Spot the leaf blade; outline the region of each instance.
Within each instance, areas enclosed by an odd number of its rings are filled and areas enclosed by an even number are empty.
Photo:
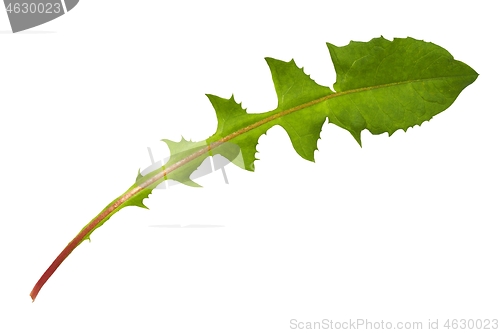
[[[286,62],[266,57],[273,78],[279,106],[273,111],[249,115],[233,97],[227,99],[211,95],[207,95],[215,110],[218,122],[217,131],[205,141],[193,142],[183,139],[179,142],[165,140],[171,152],[171,159],[163,166],[143,176],[139,174],[134,185],[113,201],[85,227],[66,247],[42,276],[33,289],[31,294],[33,301],[43,285],[70,253],[97,228],[105,222],[114,214],[126,206],[136,206],[146,208],[143,202],[156,186],[167,179],[173,179],[187,185],[198,186],[189,177],[209,155],[221,154],[237,165],[249,171],[254,171],[256,147],[260,136],[276,125],[283,127],[288,134],[295,151],[305,159],[313,161],[322,126],[326,120],[349,131],[361,146],[361,132],[366,128],[373,134],[387,133],[391,135],[400,128],[405,131],[412,126],[419,125],[445,110],[454,102],[463,89],[475,81],[478,75],[471,67],[454,59],[448,51],[434,44],[409,38],[389,41],[380,36],[366,43],[352,42],[345,46],[339,47],[326,43],[338,78],[333,86],[334,90],[317,84],[293,61]]]

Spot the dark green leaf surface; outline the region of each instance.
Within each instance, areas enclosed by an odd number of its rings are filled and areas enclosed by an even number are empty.
[[[339,47],[326,43],[337,74],[334,90],[318,84],[291,60],[287,62],[271,58],[266,58],[273,80],[278,102],[277,109],[268,112],[252,114],[246,112],[233,96],[227,99],[212,95],[207,95],[215,110],[218,123],[216,132],[205,141],[194,142],[183,139],[179,142],[163,140],[169,147],[171,156],[167,164],[147,175],[138,177],[133,188],[160,173],[164,175],[120,205],[119,209],[133,205],[145,208],[143,201],[151,192],[153,188],[166,179],[170,179],[192,186],[200,186],[190,179],[190,175],[199,167],[205,158],[219,154],[246,170],[254,171],[256,148],[260,136],[275,125],[281,126],[287,133],[296,152],[305,159],[313,161],[321,129],[326,120],[349,131],[361,146],[361,132],[367,128],[373,135],[387,132],[390,136],[398,129],[404,130],[428,120],[449,107],[465,87],[474,82],[478,75],[472,68],[462,62],[455,60],[449,52],[433,43],[407,38],[390,41],[380,37],[367,42],[352,42],[345,46]],[[169,167],[174,170],[166,172]]]
[[[375,135],[387,132],[390,136],[398,129],[406,130],[410,127],[420,124],[448,108],[466,86],[474,82],[478,74],[467,65],[454,59],[448,51],[434,44],[409,38],[389,41],[381,37],[366,43],[360,42],[352,42],[343,48],[327,44],[337,75],[334,92],[330,88],[318,85],[296,65],[294,61],[286,62],[270,58],[266,59],[272,74],[278,101],[278,109],[262,114],[247,114],[232,97],[228,100],[208,95],[217,113],[218,125],[217,132],[206,141],[213,143],[256,122],[275,117],[259,126],[229,140],[241,148],[244,169],[254,170],[255,155],[258,138],[274,125],[280,125],[286,130],[297,153],[305,159],[313,161],[322,125],[328,116],[329,121],[349,131],[361,145],[361,133],[365,128]]]

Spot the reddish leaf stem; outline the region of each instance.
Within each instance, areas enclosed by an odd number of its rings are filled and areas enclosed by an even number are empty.
[[[124,203],[131,198],[161,179],[165,179],[167,175],[178,168],[217,147],[223,143],[273,120],[322,102],[339,96],[400,84],[409,82],[390,83],[372,87],[360,88],[342,92],[336,92],[317,99],[289,109],[274,113],[267,117],[248,126],[236,131],[179,161],[165,169],[161,168],[156,170],[157,174],[145,181],[132,188],[116,199],[104,210],[85,226],[67,246],[63,250],[43,274],[35,285],[30,294],[33,302],[43,286],[62,263],[79,244],[88,237],[99,224],[101,222],[114,213]]]

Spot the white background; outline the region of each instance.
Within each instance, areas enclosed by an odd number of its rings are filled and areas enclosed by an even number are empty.
[[[422,321],[456,319],[500,319],[499,225],[498,92],[497,12],[492,1],[461,2],[433,1],[264,1],[83,1],[61,18],[19,34],[11,34],[6,12],[0,11],[0,138],[2,187],[0,197],[0,332],[291,332],[290,319],[302,321],[365,319],[375,322]],[[165,157],[168,151],[160,138],[203,140],[216,130],[215,114],[204,93],[235,97],[251,112],[269,111],[277,105],[265,56],[295,61],[320,84],[332,86],[336,78],[325,43],[345,46],[350,40],[365,41],[382,35],[389,39],[409,36],[438,44],[481,74],[476,82],[463,91],[451,108],[420,127],[377,136],[362,132],[363,149],[344,131],[331,125],[324,126],[314,164],[301,159],[294,151],[283,129],[274,128],[259,140],[256,172],[250,173],[233,166],[226,167],[230,185],[226,185],[219,171],[199,180],[204,189],[177,186],[157,191],[145,202],[151,209],[124,208],[70,255],[31,304],[29,293],[39,277],[74,235],[110,201],[132,185],[138,169],[149,166],[148,146],[157,158]],[[192,224],[223,226],[210,228],[185,228]]]

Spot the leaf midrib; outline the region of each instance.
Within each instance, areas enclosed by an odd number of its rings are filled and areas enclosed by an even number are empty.
[[[165,176],[193,160],[207,153],[211,150],[236,137],[278,118],[280,118],[292,113],[326,101],[336,97],[370,91],[388,87],[427,81],[434,80],[440,80],[453,78],[475,76],[474,75],[464,75],[439,77],[402,81],[379,85],[348,90],[349,91],[336,92],[297,106],[286,110],[280,111],[243,128],[228,135],[182,159],[166,168],[163,166],[150,173],[157,173],[143,182],[130,189],[119,197],[89,223],[76,238],[81,238],[81,241],[89,236],[95,229],[97,225],[122,207],[122,205],[161,179],[167,179]]]
[[[212,143],[192,154],[164,169],[159,173],[138,186],[146,188],[162,178],[164,178],[173,171],[208,152],[224,143],[233,139],[236,137],[261,126],[269,122],[295,112],[321,103],[336,97],[370,91],[395,86],[423,82],[428,81],[449,79],[453,78],[474,76],[476,75],[468,75],[446,76],[396,82],[373,86],[358,88],[340,92],[333,92],[330,94],[322,97],[286,110],[281,111],[269,116],[230,134]]]

